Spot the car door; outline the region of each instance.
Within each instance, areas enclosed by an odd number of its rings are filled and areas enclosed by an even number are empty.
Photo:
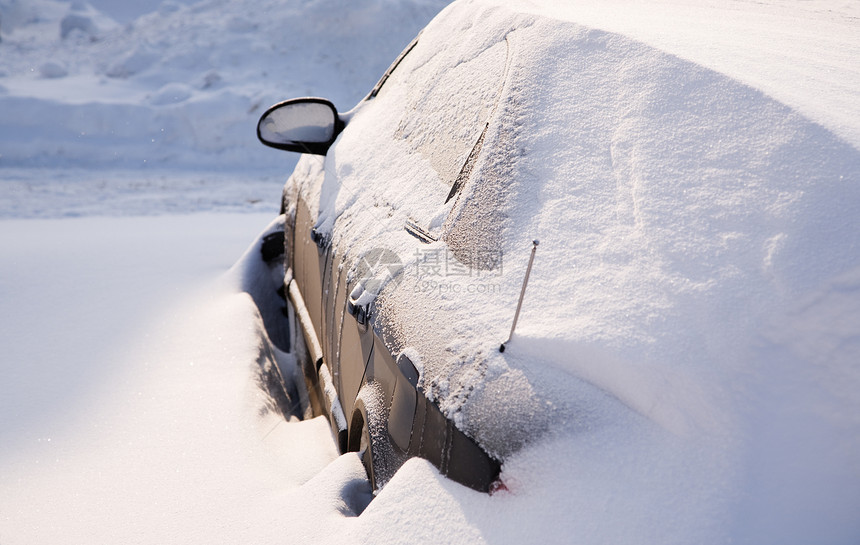
[[[322,296],[323,276],[328,260],[328,249],[324,239],[318,235],[315,229],[316,217],[312,216],[308,202],[300,195],[297,203],[294,236],[294,274],[312,322],[315,333],[319,341],[323,340],[322,319]]]

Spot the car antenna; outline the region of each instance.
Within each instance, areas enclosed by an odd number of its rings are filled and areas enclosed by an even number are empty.
[[[506,348],[506,344],[510,341],[513,336],[516,327],[522,304],[526,288],[528,282],[534,259],[537,247],[539,244],[539,240],[534,240],[526,272],[522,286],[515,314],[510,333],[508,339],[501,344],[499,350],[500,352],[504,352]]]

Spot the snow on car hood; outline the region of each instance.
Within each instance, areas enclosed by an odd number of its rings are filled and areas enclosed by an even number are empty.
[[[568,11],[548,18],[543,10],[517,10],[479,1],[454,3],[432,22],[377,98],[359,105],[349,126],[325,159],[326,178],[319,190],[321,226],[339,225],[335,247],[359,254],[381,245],[398,252],[404,264],[401,276],[385,288],[375,304],[379,323],[417,363],[424,391],[455,423],[502,459],[543,430],[559,426],[589,426],[624,406],[676,434],[726,438],[745,409],[743,390],[763,377],[803,369],[825,357],[834,374],[821,391],[829,394],[856,380],[859,325],[857,303],[826,310],[815,304],[838,290],[858,301],[860,229],[860,151],[842,136],[857,116],[831,130],[741,79],[625,36],[578,23]],[[445,203],[451,184],[420,142],[404,136],[403,126],[423,121],[429,126],[464,127],[464,141],[476,142],[485,113],[488,117],[479,152],[459,195]],[[508,336],[533,239],[541,240],[516,334],[503,355],[497,348]],[[493,89],[475,102],[499,101],[467,121],[449,105],[476,98],[479,89]],[[474,80],[445,83],[446,76],[485,55],[487,71],[463,69]],[[809,325],[823,313],[841,328],[822,336]],[[403,227],[417,223],[430,239],[422,243]],[[474,90],[467,97],[441,92],[446,84]],[[488,53],[504,47],[505,67]],[[425,89],[421,103],[409,97]],[[702,52],[721,44],[702,43]]]

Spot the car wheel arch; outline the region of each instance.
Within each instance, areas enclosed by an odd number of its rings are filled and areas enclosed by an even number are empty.
[[[363,463],[374,490],[380,489],[392,478],[394,474],[405,461],[405,457],[399,456],[394,447],[388,431],[388,409],[383,388],[377,381],[364,382],[358,394],[350,420],[347,445],[349,451],[361,453]]]

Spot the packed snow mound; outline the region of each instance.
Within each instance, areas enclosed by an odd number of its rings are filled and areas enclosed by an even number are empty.
[[[394,57],[446,2],[438,0],[370,1],[317,0],[310,2],[204,0],[192,5],[166,1],[156,10],[123,26],[89,5],[48,0],[2,0],[0,58],[0,166],[183,167],[202,169],[286,169],[294,158],[262,148],[253,136],[257,119],[269,104],[295,96],[316,95],[330,98],[344,111],[366,94]]]
[[[860,146],[860,118],[857,107],[860,102],[860,44],[856,39],[860,25],[860,3],[844,0],[813,0],[802,2],[739,0],[706,0],[653,2],[617,1],[558,2],[551,0],[494,0],[494,3],[541,16],[578,23],[596,29],[619,33],[723,74],[765,93],[832,131],[856,147]]]

